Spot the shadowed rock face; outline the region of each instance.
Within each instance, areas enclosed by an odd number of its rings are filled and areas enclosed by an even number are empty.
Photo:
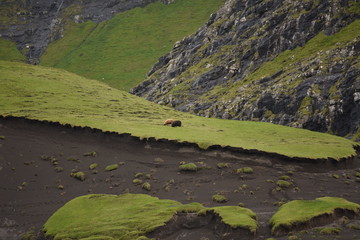
[[[62,37],[64,24],[68,21],[83,22],[89,20],[97,22],[108,20],[117,13],[129,10],[136,7],[143,7],[150,3],[157,1],[155,0],[35,0],[27,0],[23,1],[17,0],[15,1],[0,1],[0,8],[6,9],[7,21],[1,22],[0,27],[0,36],[16,42],[18,49],[26,53],[29,63],[37,64],[41,55],[42,55],[49,43]],[[167,4],[172,1],[166,1],[163,3]]]
[[[360,45],[358,36],[343,43],[338,43],[335,47],[324,49],[321,44],[307,55],[299,58],[300,51],[290,55],[273,68],[262,70],[265,62],[273,62],[276,57],[288,50],[294,50],[298,47],[308,46],[310,40],[319,34],[332,36],[358,18],[360,14],[350,9],[354,1],[337,0],[301,1],[270,0],[266,1],[246,0],[228,0],[220,10],[211,16],[208,22],[193,35],[185,38],[175,44],[173,50],[160,58],[150,71],[145,81],[131,91],[132,93],[158,103],[170,106],[182,111],[188,111],[203,116],[229,119],[266,121],[324,132],[329,131],[341,136],[356,134],[360,121],[360,90],[358,56]],[[258,69],[263,71],[251,78]]]

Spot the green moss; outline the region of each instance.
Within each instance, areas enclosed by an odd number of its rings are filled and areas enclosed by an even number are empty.
[[[331,176],[336,179],[339,179],[340,177],[340,175],[336,174],[332,174]]]
[[[89,169],[92,170],[93,170],[98,167],[98,164],[97,163],[93,163],[89,165]]]
[[[224,168],[229,168],[230,164],[228,163],[217,163],[217,168],[221,169]]]
[[[119,165],[117,164],[113,164],[109,165],[105,167],[105,171],[112,171],[118,169]]]
[[[290,180],[292,179],[288,176],[286,175],[282,175],[284,176],[279,177],[279,179],[284,180]]]
[[[37,235],[33,229],[32,229],[28,231],[21,237],[21,240],[35,240],[37,239]]]
[[[147,182],[145,182],[142,186],[142,188],[148,191],[152,190],[151,189],[151,184]]]
[[[88,156],[92,157],[96,157],[97,156],[97,152],[93,151],[91,152],[83,153],[83,156],[90,157]]]
[[[81,181],[84,181],[86,178],[86,174],[84,172],[80,171],[78,172],[72,173],[71,176]]]
[[[139,172],[140,173],[136,173],[134,176],[135,178],[139,178],[143,177],[144,174]]]
[[[135,184],[138,185],[142,184],[143,181],[141,179],[135,178],[135,180],[134,178],[132,182]]]
[[[250,167],[244,167],[242,168],[238,168],[236,171],[237,174],[241,173],[252,174],[254,172],[252,168]]]
[[[287,188],[291,186],[292,184],[293,183],[283,180],[278,180],[276,184],[280,187],[285,188]]]
[[[212,200],[215,202],[220,203],[224,203],[230,200],[224,195],[220,194],[216,194],[212,196]]]
[[[179,166],[179,169],[182,171],[197,171],[198,169],[197,165],[194,163],[186,163],[188,164],[183,164]]]
[[[64,171],[63,167],[58,166],[54,168],[55,172],[63,172]]]
[[[298,224],[304,223],[316,217],[326,214],[332,215],[336,209],[342,209],[359,213],[360,209],[360,205],[355,203],[350,202],[342,198],[330,197],[323,197],[312,200],[295,200],[287,203],[280,207],[278,211],[274,214],[270,220],[270,224],[272,227],[272,231],[273,235],[279,228],[283,228],[288,229],[292,226]]]
[[[341,231],[341,229],[340,228],[328,227],[324,227],[326,228],[322,228],[319,232],[321,233],[319,234],[330,235],[338,235]]]
[[[211,209],[221,216],[222,220],[224,223],[229,225],[233,228],[238,228],[249,229],[251,233],[255,234],[258,228],[257,217],[255,213],[252,210],[245,208],[237,206],[223,206],[219,207],[215,207]]]

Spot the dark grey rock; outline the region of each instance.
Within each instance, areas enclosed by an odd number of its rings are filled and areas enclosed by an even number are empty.
[[[324,132],[330,132],[343,136],[352,136],[358,129],[360,119],[359,112],[360,93],[358,75],[359,38],[335,49],[311,53],[306,62],[298,62],[291,66],[291,71],[284,71],[288,66],[287,62],[272,76],[264,76],[249,82],[244,82],[248,76],[252,74],[266,62],[271,61],[285,51],[306,45],[308,41],[323,31],[327,35],[335,34],[358,18],[360,14],[347,11],[350,2],[345,0],[295,1],[275,0],[266,1],[254,0],[227,0],[222,8],[210,16],[209,21],[194,34],[176,43],[172,51],[159,59],[149,73],[145,82],[132,89],[132,93],[155,102],[161,102],[182,111],[189,111],[202,116],[244,120],[259,120]],[[179,83],[184,81],[189,82],[190,87],[177,96],[170,96]],[[211,94],[215,88],[224,89],[217,94]],[[202,69],[198,73],[191,71],[192,67]]]

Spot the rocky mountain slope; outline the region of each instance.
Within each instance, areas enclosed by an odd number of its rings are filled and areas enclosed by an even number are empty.
[[[201,28],[194,34],[176,43],[172,51],[160,58],[150,71],[145,81],[133,89],[132,93],[163,105],[171,106],[182,111],[188,111],[203,116],[229,119],[265,121],[335,134],[359,140],[360,108],[360,70],[359,58],[360,10],[359,1],[345,0],[227,0],[225,4],[217,13],[213,14],[207,24]]]
[[[117,13],[122,12],[137,7],[142,7],[157,0],[66,0],[55,0],[51,1],[45,0],[5,0],[0,2],[0,37],[11,40],[17,43],[17,47],[27,56],[28,62],[36,64],[50,42],[54,41],[62,37],[63,28],[67,21],[72,20],[79,22],[83,22],[89,20],[97,22],[108,20]],[[170,3],[172,0],[161,0],[165,3]]]

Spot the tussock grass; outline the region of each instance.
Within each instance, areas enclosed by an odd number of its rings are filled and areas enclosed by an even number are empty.
[[[205,212],[208,210],[212,210],[219,214],[223,221],[234,228],[239,227],[246,229],[252,232],[256,231],[257,226],[256,217],[251,210],[234,206],[218,207],[207,209],[198,203],[193,203],[185,205],[173,200],[162,200],[148,195],[140,194],[107,195],[95,194],[75,198],[67,203],[53,214],[44,225],[45,235],[52,236],[56,239],[86,239],[92,237],[96,239],[106,239],[110,238],[127,240],[142,239],[148,239],[143,236],[168,222],[177,212]]]
[[[119,165],[117,164],[113,164],[109,165],[105,167],[105,171],[112,171],[118,169]]]
[[[179,166],[179,169],[182,171],[191,171],[196,172],[198,169],[197,165],[194,163],[186,163],[188,164],[183,164]]]
[[[295,200],[287,203],[281,206],[278,211],[274,214],[270,220],[270,225],[272,226],[272,230],[273,234],[278,228],[284,228],[289,229],[293,225],[299,223],[303,223],[308,221],[315,217],[320,216],[326,214],[330,215],[334,213],[335,209],[340,209],[352,211],[360,214],[360,205],[355,203],[350,202],[342,198],[332,197],[322,197],[314,200]]]
[[[76,126],[86,126],[100,129],[104,131],[114,131],[120,133],[128,133],[143,138],[154,137],[158,139],[162,138],[197,143],[200,147],[205,149],[212,145],[230,146],[276,153],[291,157],[312,158],[328,158],[339,159],[357,154],[352,146],[358,143],[346,139],[331,135],[267,123],[206,118],[176,111],[170,108],[158,105],[127,93],[110,87],[103,83],[81,77],[63,70],[45,67],[28,65],[20,63],[0,61],[0,115],[5,116],[9,115],[40,120],[58,121],[63,124],[70,124]],[[163,121],[168,118],[181,119],[183,123],[183,128],[169,128],[162,125]]]
[[[236,206],[220,206],[222,207],[217,207],[213,208],[214,211],[222,217],[222,221],[227,224],[233,227],[234,228],[241,228],[248,229],[253,233],[257,232],[258,226],[257,217],[255,213],[251,210],[247,208]]]
[[[99,24],[90,21],[79,24],[71,22],[65,27],[64,38],[50,44],[41,60],[41,65],[62,68],[86,77],[103,81],[116,88],[127,90],[139,84],[153,65],[157,62],[158,58],[167,53],[171,50],[175,42],[193,33],[209,19],[209,15],[214,12],[223,4],[224,0],[177,0],[168,6],[159,1],[142,8],[136,8],[117,15],[109,21],[105,21]]]
[[[230,200],[224,195],[220,194],[216,194],[212,196],[212,200],[215,202],[220,203],[224,203]]]

